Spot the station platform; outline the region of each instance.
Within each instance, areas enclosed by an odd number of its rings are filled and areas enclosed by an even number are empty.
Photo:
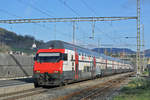
[[[0,80],[0,95],[11,93],[16,92],[22,91],[34,88],[33,79],[31,78],[22,78],[20,79],[14,79],[4,80]]]
[[[20,85],[24,84],[33,83],[33,79],[31,78],[23,78],[19,79],[14,79],[4,80],[0,80],[0,87],[5,87],[9,86]]]

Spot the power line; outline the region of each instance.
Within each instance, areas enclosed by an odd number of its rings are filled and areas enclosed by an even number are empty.
[[[136,19],[136,17],[73,17],[71,18],[47,18],[33,19],[20,19],[6,20],[0,20],[0,23],[6,23],[10,24],[19,23],[38,23],[45,22],[43,23],[50,22],[85,22],[89,21],[89,22],[104,21],[113,21],[111,20],[115,21],[122,20],[132,19]],[[105,35],[111,39],[113,38],[111,37],[105,33]],[[103,32],[98,28],[100,32],[101,31],[103,34],[105,32]],[[92,32],[93,33],[94,33],[93,29]],[[114,38],[113,41],[115,42]],[[95,28],[95,25],[94,26]],[[94,38],[94,35],[93,36]],[[74,40],[75,42],[75,39]]]
[[[94,9],[89,6],[84,0],[81,0],[81,1],[93,14],[97,15]],[[112,39],[109,35],[105,33],[104,35],[105,35],[110,38]],[[103,32],[96,26],[97,29],[103,33],[105,32]],[[93,37],[94,39],[94,35],[93,33]],[[112,41],[115,42],[115,40]]]
[[[96,17],[97,14],[93,8],[89,6],[87,2],[84,0],[79,0],[93,13]],[[111,37],[107,34],[105,33],[106,36],[112,39],[112,37]],[[97,26],[96,28],[99,30],[100,30]],[[113,41],[114,42],[116,42],[114,38]],[[103,31],[102,33],[104,33]],[[121,41],[121,40],[120,39],[120,41]]]
[[[9,12],[3,9],[0,9],[0,12],[2,12],[7,14],[13,17],[21,18],[23,17],[19,17],[19,16]]]
[[[0,13],[1,12],[5,13],[13,17],[20,18],[24,18],[22,17],[21,17],[8,11],[3,9],[0,9]],[[40,26],[44,28],[48,28],[47,29],[49,28],[42,25],[35,23],[33,24]]]
[[[94,9],[89,6],[84,0],[81,0],[81,1],[93,14],[97,15]],[[105,35],[110,38],[112,39],[109,35],[105,33],[104,35]],[[103,33],[105,32],[103,32],[96,26],[97,29]],[[112,41],[115,42],[115,40]]]
[[[24,4],[24,5],[28,5],[34,9],[35,10],[39,12],[48,16],[53,17],[53,16],[48,13],[45,11],[44,11],[37,7],[33,5],[26,2],[24,2],[21,0],[17,0],[18,2]]]
[[[58,0],[62,3],[68,8],[75,14],[79,16],[81,15],[77,12],[70,6],[65,2],[67,1],[60,0]],[[90,7],[84,0],[81,0],[82,3],[90,10],[91,10],[91,12],[95,14],[96,16],[96,14],[95,10]],[[95,31],[92,31],[93,36],[92,34],[93,38],[94,37],[94,33],[93,32]],[[108,36],[111,40],[112,38],[111,37],[107,35],[107,38]],[[95,28],[97,28],[96,25]],[[115,41],[114,39],[113,41]],[[93,19],[93,21],[94,21],[94,20]],[[105,19],[105,21],[106,21],[106,20]],[[99,29],[99,28],[98,27],[98,29]],[[104,32],[103,31],[103,33],[104,33]],[[105,33],[105,35],[106,35],[106,34]]]
[[[136,17],[76,17],[72,18],[51,18],[37,19],[23,19],[9,20],[1,20],[1,22],[13,24],[11,23],[34,23],[38,22],[36,23],[43,22],[58,22],[56,21],[61,22],[72,21],[72,22],[76,21],[80,22],[78,21],[87,21],[88,18],[88,21],[93,21],[91,22],[96,21],[104,21],[119,20],[132,19],[136,19]],[[108,36],[107,37],[111,38],[112,40],[112,38],[106,34],[104,34]]]
[[[11,13],[8,11],[1,9],[0,10],[0,11],[9,15],[13,17],[21,18],[23,18],[15,14]],[[42,27],[48,30],[49,30],[49,28],[45,26],[41,25],[37,23],[32,23],[38,26]],[[69,36],[72,36],[65,33],[63,33],[59,31],[57,29],[57,32],[62,33],[61,35],[63,36],[65,35],[65,36],[71,37]],[[65,34],[63,35],[62,34],[63,34]]]
[[[70,6],[67,2],[62,0],[57,0],[66,7],[72,12],[78,16],[80,16],[80,14]],[[87,33],[85,32],[84,32],[80,27],[80,31],[83,33]],[[73,23],[74,23],[74,22],[73,21]]]
[[[30,5],[32,8],[35,9],[36,11],[38,11],[43,14],[47,15],[48,16],[52,17],[52,15],[50,15],[49,13],[46,13],[50,11],[45,10],[44,12],[42,9],[40,9],[32,5],[32,4],[28,4],[28,5]],[[65,1],[62,0],[59,1],[64,4],[67,8],[69,8],[70,10],[73,11],[75,14],[80,15],[70,6]],[[24,4],[24,2],[21,1]],[[18,0],[20,2],[20,0]],[[27,3],[26,4],[27,4]],[[70,25],[69,26],[70,26]]]
[[[74,13],[79,16],[81,15],[73,9],[69,4],[66,3],[68,2],[61,0],[57,0],[69,9]]]
[[[25,2],[22,2],[21,0],[18,0],[18,2],[23,3],[23,4],[26,4],[28,5],[31,7],[35,10],[45,15],[50,16],[50,17],[53,17],[53,16],[46,12],[50,12],[46,10],[44,11],[41,9],[31,4],[29,4]],[[71,36],[65,33],[63,33],[63,34],[67,35],[69,37]],[[55,29],[55,34],[56,34],[56,32],[58,32],[58,31],[56,31],[56,29]],[[59,31],[59,33],[62,33],[62,32]],[[62,35],[62,34],[61,34]],[[55,35],[56,36],[56,35]],[[56,38],[56,37],[55,38]]]
[[[23,2],[20,0],[17,1],[20,3],[26,4],[30,6],[37,11],[44,14],[48,16],[52,16],[47,13],[48,12],[43,11],[40,9],[36,7],[31,4],[25,3],[27,2]],[[1,12],[6,13],[9,15],[11,15],[12,17],[23,18],[19,16],[11,13],[5,10],[1,9],[0,10]],[[44,26],[37,23],[34,23],[34,24],[42,27],[49,30],[49,28]],[[62,36],[66,35],[65,36],[67,35],[68,37],[72,36],[65,33],[63,33],[64,35]],[[63,32],[61,32],[57,30],[57,32],[62,33]],[[9,23],[12,24],[14,23]],[[70,26],[70,25],[69,24],[69,26]],[[56,30],[55,29],[55,31],[56,31]],[[61,34],[61,35],[62,35],[63,34]]]
[[[87,1],[81,0],[80,1],[90,10],[91,10],[92,13],[96,15],[97,15],[97,14],[94,9],[89,6],[86,2]]]

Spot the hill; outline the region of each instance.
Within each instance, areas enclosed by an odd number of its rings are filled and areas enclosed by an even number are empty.
[[[144,51],[146,57],[150,58],[150,49],[148,49]]]
[[[0,51],[3,52],[7,52],[11,50],[14,51],[22,51],[28,53],[32,52],[31,51],[31,49],[33,42],[35,42],[37,46],[38,46],[44,43],[44,42],[39,40],[35,40],[35,38],[31,36],[27,35],[23,36],[22,35],[18,35],[15,33],[2,28],[0,28],[0,47],[1,47]]]
[[[18,35],[15,33],[2,28],[0,28],[0,52],[16,51],[20,51],[30,54],[28,53],[33,53],[33,49],[31,49],[31,48],[33,44],[34,41],[37,46],[38,47],[43,44],[46,44],[41,40],[37,40],[32,36],[28,35],[22,36],[23,35]],[[117,54],[125,52],[127,54],[135,54],[136,52],[130,49],[126,48],[95,48],[91,50],[98,52],[99,51],[101,53],[107,53],[109,55],[112,51],[112,54]],[[145,53],[146,57],[150,57],[150,49],[146,49],[148,50],[145,50]]]
[[[136,52],[130,49],[126,48],[95,48],[91,50],[102,53],[107,54],[109,55],[110,53],[115,54],[119,54],[124,52],[125,53],[130,55],[134,54],[135,56]],[[144,51],[146,57],[149,58],[150,58],[150,49],[148,49]],[[144,52],[141,52],[141,56],[142,54]]]
[[[123,53],[124,52],[128,54],[135,54],[136,52],[130,49],[126,48],[95,48],[91,50],[102,53],[107,53],[105,52],[115,54],[119,53]]]

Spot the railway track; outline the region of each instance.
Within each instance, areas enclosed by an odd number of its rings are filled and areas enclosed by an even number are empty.
[[[87,100],[92,98],[92,99],[93,100],[93,98],[101,96],[102,94],[103,96],[106,90],[106,92],[110,90],[110,91],[118,84],[124,80],[127,76],[122,77],[119,79],[120,78],[114,79],[109,78],[109,76],[106,76],[108,77],[104,77],[99,79],[85,81],[68,85],[60,87],[50,88],[35,88],[18,92],[9,93],[5,94],[1,94],[0,96],[0,100],[21,100],[19,99],[24,100],[37,100],[39,99],[38,96],[43,95],[49,94],[51,96],[49,97],[55,96],[52,98],[49,98],[47,95],[46,98],[40,100],[53,100],[51,99],[56,100]],[[61,95],[57,96],[56,95],[63,92],[60,91],[66,91],[64,90],[69,89],[73,87],[78,87],[82,85],[80,84],[90,84],[90,82],[97,81],[101,81],[103,80],[106,79],[106,81],[104,81],[98,84],[96,84],[93,86],[89,86],[86,88],[79,91],[73,92],[68,93],[62,96]],[[54,94],[52,94],[53,92]]]
[[[107,100],[107,97],[112,94],[114,90],[120,87],[121,83],[124,82],[127,78],[133,74],[135,73],[129,73],[131,74],[125,75],[124,76],[114,79],[112,79],[103,83],[98,84],[91,87],[89,87],[85,89],[83,89],[79,91],[69,94],[68,95],[57,98],[57,100]]]
[[[31,96],[35,95],[49,91],[47,90],[49,89],[38,88],[35,88],[31,89],[22,91],[16,92],[5,94],[1,94],[0,96],[0,100],[15,100],[20,99]]]
[[[87,94],[85,94],[82,98],[81,96],[81,100],[87,100],[92,99],[90,100],[101,98],[101,99],[108,98],[104,95],[106,94],[112,90],[114,90],[115,86],[116,88],[117,86],[118,85],[126,79],[124,78],[120,78],[116,80],[113,80],[109,81],[104,84],[103,84],[95,89],[91,91]]]
[[[25,98],[32,97],[30,96],[35,96],[40,94],[45,93],[49,91],[55,91],[66,88],[66,87],[70,87],[72,85],[67,85],[65,86],[57,87],[53,87],[41,88],[43,87],[39,88],[34,88],[26,90],[15,92],[3,94],[0,94],[0,100],[19,100]],[[83,82],[81,82],[72,84],[73,85],[77,85]],[[24,99],[27,100],[29,99]]]

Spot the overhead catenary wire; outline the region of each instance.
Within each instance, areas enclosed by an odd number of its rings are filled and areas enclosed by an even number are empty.
[[[66,4],[68,5],[68,3],[64,2],[66,1],[60,0],[62,1]],[[76,12],[76,15],[78,13],[79,16],[79,14],[80,13]],[[74,11],[77,11],[75,10],[71,7]],[[92,21],[93,21],[93,20],[92,19]],[[74,12],[74,13],[75,13],[75,12]]]
[[[66,1],[62,0],[57,0],[66,7],[72,12],[76,15],[79,16],[81,15],[69,5]],[[80,30],[82,33],[86,33],[87,32],[83,32],[85,31],[80,28]],[[74,37],[73,41],[75,39]],[[74,23],[74,22],[73,21],[73,23]],[[74,30],[73,29],[73,31],[74,31]]]
[[[66,1],[62,0],[57,0],[69,9],[75,14],[79,16],[81,15],[69,5]]]
[[[84,0],[79,0],[93,13],[96,17],[97,14],[95,10],[91,7],[90,7],[86,1]],[[107,33],[102,32],[99,28],[99,27],[96,26],[96,28],[101,32],[105,34],[103,35],[105,35],[111,39],[113,39],[113,41],[113,42],[117,43],[119,42],[116,42],[115,38],[114,40],[112,36],[111,38]],[[111,20],[111,22],[112,22],[112,21]],[[92,31],[92,33],[93,33],[93,32]],[[120,41],[121,41],[121,40],[120,39]]]
[[[86,2],[85,0],[79,0],[91,11],[94,15],[98,15],[97,14],[94,9],[89,6]]]
[[[13,13],[3,9],[0,9],[0,12],[7,14],[10,16],[14,17],[18,19],[18,18],[22,18],[22,19],[24,18]],[[44,26],[37,23],[34,23],[34,24],[42,27],[45,28],[49,29],[49,28]],[[11,24],[11,23],[10,22],[10,24]]]
[[[33,5],[26,2],[24,2],[20,0],[18,0],[18,2],[28,5],[37,11],[50,17],[54,17],[53,16],[49,14],[49,11],[41,9]],[[62,3],[65,5],[65,6],[78,15],[79,15],[75,10],[64,1],[62,0],[58,1]],[[55,21],[54,20],[54,22],[55,22]],[[69,26],[70,26],[70,25],[69,24]],[[81,30],[81,29],[80,28],[80,30]],[[55,34],[55,36],[56,36],[56,35]]]
[[[67,2],[63,0],[59,0],[60,4],[61,3],[69,9],[75,14],[79,16],[80,16],[80,14],[70,6]],[[31,7],[40,12],[47,15],[48,13],[47,12],[45,13],[42,12],[46,12],[36,7],[31,4],[29,4]],[[84,2],[85,6],[93,12],[94,12],[95,15],[97,13],[83,0],[81,0],[83,4]],[[92,33],[94,38],[94,32],[92,28]],[[27,3],[26,2],[26,4],[27,4]],[[84,31],[84,33],[85,33],[85,32]]]
[[[91,22],[96,21],[101,21],[110,19],[111,21],[111,18],[114,20],[117,20],[115,19],[119,20],[134,19],[136,19],[136,17],[73,17],[75,18],[45,18],[41,19],[43,18],[39,19],[20,19],[6,20],[0,20],[0,23],[11,23],[9,24],[14,23],[31,23],[35,21],[37,23],[39,23],[39,21],[44,22],[64,22],[60,20],[64,20],[65,21],[70,20],[67,22],[74,21],[72,22],[76,21],[78,22],[79,21],[83,21],[81,20],[86,21],[84,20],[89,21],[93,21]],[[108,36],[106,37],[109,37],[112,38],[106,34],[104,34]]]
[[[50,17],[54,17],[48,13],[47,12],[42,10],[39,8],[35,6],[30,3],[30,4],[26,2],[24,2],[21,0],[17,0],[18,2],[24,5],[28,5],[35,10],[41,13]]]
[[[2,12],[14,17],[19,18],[23,18],[18,16],[18,15],[11,13],[6,10],[2,9],[0,9],[0,12]]]
[[[10,12],[6,10],[0,9],[0,12],[8,14],[10,16],[18,18],[24,18],[22,17],[17,15]],[[47,27],[37,23],[32,23],[38,26],[42,27],[47,30],[49,30],[49,27]],[[61,34],[63,37],[64,35],[68,37],[72,36],[67,34],[68,33],[63,33],[57,30],[56,32],[62,33]]]
[[[82,0],[80,1],[93,13],[96,17],[97,14],[95,10],[86,3],[86,1]],[[103,32],[98,28],[100,27],[94,26],[101,32],[105,34],[103,35],[105,35],[111,39],[113,39],[108,35],[106,35],[108,34]],[[115,40],[112,41],[115,42]],[[94,34],[93,37],[94,39]],[[93,32],[92,33],[93,35]]]
[[[24,4],[24,5],[28,5],[35,10],[41,13],[50,17],[53,17],[53,15],[51,15],[48,13],[47,12],[49,11],[45,10],[45,11],[33,5],[26,2],[24,2],[21,0],[17,0],[18,2]],[[62,33],[62,32],[58,31],[56,31],[56,24],[55,22],[55,26],[54,29],[55,27],[54,31],[55,35],[55,40],[56,38],[56,32],[58,32]],[[69,37],[71,36],[69,35],[68,35],[65,33],[62,34],[64,34],[68,36]],[[49,29],[49,28],[48,27],[48,29]]]

